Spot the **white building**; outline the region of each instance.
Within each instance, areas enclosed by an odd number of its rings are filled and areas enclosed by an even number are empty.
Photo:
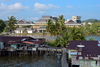
[[[79,16],[72,16],[72,19],[67,19],[69,20],[65,21],[65,25],[68,27],[71,27],[76,26],[76,27],[84,25],[81,23],[81,19],[80,21],[81,17]]]
[[[22,32],[26,29],[27,31],[27,33],[31,33],[35,32],[35,30],[31,28],[18,28],[15,30],[15,33],[24,33]]]

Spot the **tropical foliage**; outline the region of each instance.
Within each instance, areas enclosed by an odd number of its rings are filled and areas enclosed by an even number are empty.
[[[3,20],[0,19],[0,33],[3,32],[5,26],[6,26]]]
[[[95,23],[96,22],[100,22],[100,20],[96,19],[88,19],[81,22],[90,22]]]
[[[7,20],[6,26],[4,31],[7,32],[13,32],[16,28],[15,23],[16,25],[16,18],[13,16],[9,17],[8,18],[8,22]]]
[[[72,27],[74,28],[67,28],[64,23],[65,22],[64,17],[62,14],[61,17],[60,15],[58,19],[57,17],[57,19],[54,23],[53,21],[49,19],[47,22],[47,24],[46,28],[47,32],[48,32],[52,35],[57,37],[56,38],[54,42],[55,46],[63,47],[67,47],[66,46],[69,42],[71,40],[85,40],[85,35],[83,30],[84,28],[79,27],[81,28]]]
[[[91,37],[88,39],[91,41],[96,41]]]
[[[87,34],[88,35],[100,35],[100,23],[94,23],[90,24],[86,23],[86,25],[84,27]]]
[[[28,33],[26,27],[23,31],[23,34],[27,35],[26,34]]]

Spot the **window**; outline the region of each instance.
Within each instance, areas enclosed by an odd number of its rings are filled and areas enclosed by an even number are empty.
[[[88,59],[88,57],[85,57],[85,59]]]
[[[83,59],[83,57],[79,57],[79,59]]]
[[[81,52],[78,52],[78,55],[81,55]]]

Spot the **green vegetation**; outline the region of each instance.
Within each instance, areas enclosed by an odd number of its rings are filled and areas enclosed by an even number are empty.
[[[89,20],[85,20],[81,22],[92,22],[90,23],[100,22],[100,20],[94,19],[87,19]]]
[[[13,32],[16,28],[15,23],[16,25],[16,18],[13,16],[9,17],[8,18],[8,22],[7,20],[6,26],[4,30],[4,32]]]
[[[88,39],[91,41],[96,41],[91,37]]]
[[[0,33],[3,32],[3,28],[4,29],[6,25],[5,25],[3,20],[0,19]]]
[[[25,35],[28,33],[26,27],[23,32],[24,36]]]
[[[70,27],[68,28],[67,29],[64,23],[64,17],[62,14],[61,17],[60,15],[58,19],[57,17],[57,21],[54,23],[53,24],[52,20],[48,20],[47,23],[46,29],[48,33],[49,32],[51,35],[56,36],[56,38],[54,42],[55,46],[60,47],[66,47],[66,46],[69,42],[71,40],[85,40],[85,34],[82,27],[78,28],[75,27],[71,28]]]
[[[91,25],[87,23],[86,24],[84,27],[84,30],[87,35],[100,35],[100,23],[94,23]]]

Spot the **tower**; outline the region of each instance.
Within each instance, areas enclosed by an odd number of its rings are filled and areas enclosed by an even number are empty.
[[[81,23],[81,19],[80,21],[81,17],[82,16],[72,16],[72,20],[76,22],[77,23]]]

